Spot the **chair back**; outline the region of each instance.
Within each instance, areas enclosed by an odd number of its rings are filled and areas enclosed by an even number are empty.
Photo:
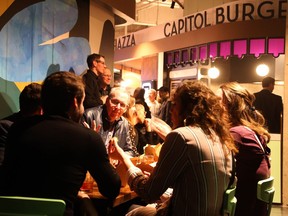
[[[237,202],[237,200],[235,196],[236,188],[236,186],[233,186],[233,187],[226,190],[224,195],[223,204],[223,215],[225,215],[234,216]]]
[[[273,187],[274,177],[271,176],[267,179],[266,179],[258,181],[257,188],[257,198],[262,201],[267,203],[267,216],[270,216],[272,205],[274,195],[275,191],[275,188]]]
[[[35,198],[28,197],[10,196],[0,196],[0,216],[13,216],[11,215],[24,216],[63,216],[65,209],[65,202],[62,200],[57,199]]]

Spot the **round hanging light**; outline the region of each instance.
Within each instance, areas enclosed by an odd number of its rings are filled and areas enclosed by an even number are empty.
[[[216,79],[220,74],[220,72],[218,68],[214,67],[210,68],[209,68],[208,72],[208,76],[212,79]]]
[[[267,75],[269,72],[269,67],[265,64],[261,64],[256,67],[256,72],[259,76],[263,77]]]

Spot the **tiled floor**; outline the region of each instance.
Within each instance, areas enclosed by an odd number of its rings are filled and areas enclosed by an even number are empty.
[[[288,206],[274,205],[273,205],[270,216],[288,216]]]

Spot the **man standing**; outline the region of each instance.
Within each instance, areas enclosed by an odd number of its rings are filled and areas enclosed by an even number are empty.
[[[111,82],[112,74],[110,69],[109,68],[105,68],[104,73],[100,73],[99,76],[98,82],[99,86],[99,90],[100,92],[101,98],[104,104],[106,101],[106,99],[109,94],[111,90],[111,85],[110,87]]]
[[[56,72],[47,77],[44,81],[42,88],[41,97],[43,112],[43,116],[34,116],[17,122],[12,125],[8,135],[8,140],[3,166],[3,175],[0,179],[3,183],[0,192],[1,195],[23,196],[61,199],[65,201],[66,205],[65,215],[73,215],[73,206],[80,188],[88,171],[97,183],[99,190],[103,196],[113,199],[119,194],[121,183],[120,178],[110,163],[108,156],[101,137],[94,131],[86,128],[78,123],[84,111],[83,103],[85,94],[84,91],[84,85],[81,78],[70,72]]]
[[[123,113],[126,112],[129,102],[130,96],[126,90],[120,87],[112,88],[110,93],[106,100],[105,104],[102,106],[95,107],[85,110],[82,120],[82,123],[86,122],[90,128],[96,128],[106,146],[106,150],[108,148],[108,144],[112,137],[117,137],[120,146],[125,152],[131,156],[137,155],[137,150],[133,146],[129,134],[129,128],[128,121],[123,117]]]
[[[87,71],[82,77],[85,84],[85,94],[84,107],[85,109],[98,106],[103,104],[99,90],[98,78],[100,74],[104,73],[104,71],[106,67],[105,61],[105,57],[101,55],[93,53],[87,57],[87,64],[89,69]]]
[[[170,112],[171,108],[171,101],[168,99],[170,98],[169,93],[169,89],[167,87],[163,86],[158,89],[159,93],[160,101],[161,105],[159,109],[159,115],[158,113],[159,118],[166,122],[168,125],[172,127],[171,114]]]
[[[152,117],[153,116],[157,116],[159,112],[160,104],[156,99],[157,97],[157,91],[154,89],[150,89],[148,93],[148,97],[147,104],[151,112]]]
[[[275,79],[271,77],[265,77],[262,81],[262,85],[263,89],[261,91],[254,94],[256,98],[254,104],[255,108],[260,111],[263,115],[266,121],[266,126],[268,127],[268,131],[271,133],[281,133],[283,107],[283,105],[281,96],[271,93],[273,92],[275,83]]]

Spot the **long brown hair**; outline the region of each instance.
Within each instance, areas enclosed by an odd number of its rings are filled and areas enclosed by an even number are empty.
[[[236,82],[230,82],[221,85],[219,89],[222,89],[222,101],[227,110],[229,114],[229,119],[233,126],[243,125],[248,127],[254,131],[259,135],[264,136],[269,143],[270,137],[268,131],[264,128],[265,120],[261,113],[256,110],[253,105],[254,99],[255,101],[255,96],[246,89]]]
[[[189,80],[184,81],[182,85],[178,87],[174,95],[173,100],[180,103],[180,108],[178,117],[184,124],[192,126],[197,126],[201,128],[204,132],[208,136],[213,139],[215,133],[219,138],[222,144],[227,146],[231,150],[237,152],[233,139],[229,131],[230,126],[227,113],[222,105],[219,97],[215,95],[213,91],[206,86],[203,82],[199,81],[194,81]]]

